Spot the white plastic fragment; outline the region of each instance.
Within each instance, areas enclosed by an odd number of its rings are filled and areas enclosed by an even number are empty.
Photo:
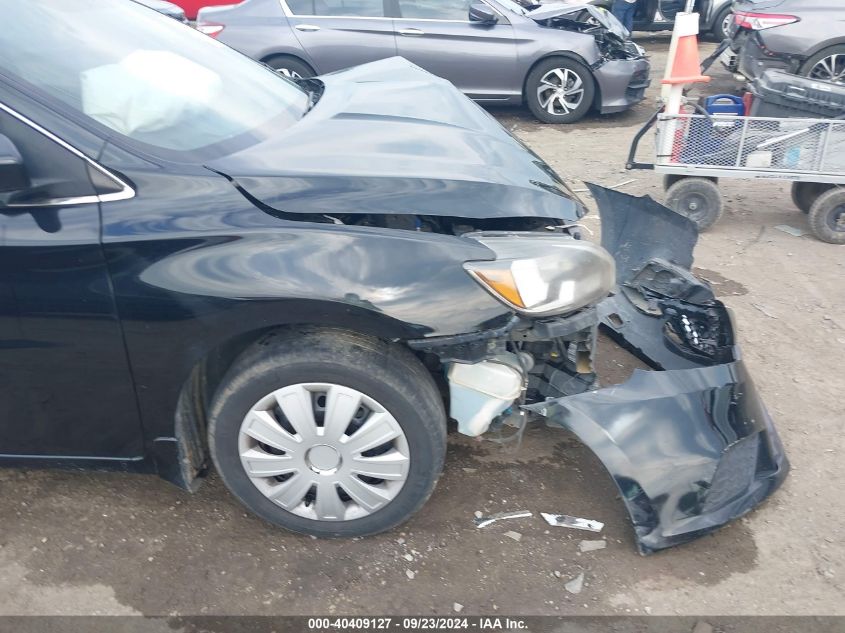
[[[457,602],[453,603],[453,609],[456,613],[460,613],[463,609],[464,607],[465,606],[461,604]]]
[[[637,182],[637,179],[629,179],[617,184],[607,188],[612,189],[617,189],[626,186],[635,182]]]
[[[512,539],[517,542],[521,541],[522,535],[521,533],[513,531],[509,531],[504,533],[504,537],[505,536]]]
[[[605,524],[598,521],[559,514],[544,513],[540,512],[541,516],[545,519],[548,524],[553,526],[570,528],[575,529],[580,529],[595,532],[601,532]]]
[[[579,543],[579,549],[582,553],[587,552],[595,551],[605,549],[607,545],[606,540],[602,539],[598,540],[581,540]]]
[[[411,570],[406,570],[406,576],[407,576],[409,580],[413,580],[415,577],[415,572]]]
[[[490,515],[486,517],[482,516],[480,512],[476,512],[476,517],[474,521],[478,528],[483,528],[497,521],[502,520],[531,517],[534,514],[530,511],[515,511],[511,512],[503,512]]]
[[[565,582],[564,588],[570,593],[575,595],[580,594],[583,588],[584,580],[584,573],[582,572],[577,576],[566,583]]]
[[[799,228],[794,227],[789,225],[776,225],[774,228],[780,231],[795,237],[801,237],[807,233]]]

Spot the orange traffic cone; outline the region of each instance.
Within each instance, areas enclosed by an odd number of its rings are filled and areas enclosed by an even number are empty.
[[[701,83],[706,83],[710,81],[710,77],[701,74],[697,39],[697,35],[686,35],[678,39],[674,60],[669,76],[663,79],[662,83],[666,85]]]

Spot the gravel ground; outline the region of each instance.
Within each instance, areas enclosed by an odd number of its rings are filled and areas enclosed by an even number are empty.
[[[446,470],[432,499],[414,519],[391,533],[356,541],[319,541],[282,532],[245,513],[214,476],[193,497],[151,476],[16,470],[0,470],[0,614],[299,614],[452,613],[456,602],[464,606],[462,614],[845,614],[843,532],[845,472],[842,434],[845,337],[845,249],[775,230],[782,223],[806,229],[806,218],[791,205],[788,186],[777,182],[723,181],[727,209],[724,220],[701,238],[696,264],[736,315],[746,359],[777,423],[794,469],[784,487],[759,509],[710,537],[644,559],[636,553],[630,524],[612,482],[591,453],[562,431],[531,427],[519,450],[452,435]],[[520,110],[495,111],[497,117],[580,189],[582,180],[611,185],[635,178],[623,191],[662,197],[661,180],[653,173],[622,170],[629,140],[653,109],[654,87],[649,101],[624,114],[589,119],[573,127],[541,126]],[[607,548],[581,553],[578,542],[597,535],[546,526],[536,512],[562,512],[604,521]],[[536,516],[475,529],[474,511],[533,510]],[[668,35],[642,38],[660,75],[668,45]],[[601,360],[607,369],[627,363],[613,351]],[[570,594],[564,585],[583,574],[581,593]],[[731,78],[722,72],[711,91],[731,86]],[[597,228],[594,214],[585,223]],[[504,533],[519,532],[519,541]]]

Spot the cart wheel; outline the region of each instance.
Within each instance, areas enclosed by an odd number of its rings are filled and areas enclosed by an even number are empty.
[[[824,183],[802,182],[793,183],[791,192],[793,202],[803,213],[807,214],[818,197],[830,189],[832,189],[835,185]]]
[[[812,232],[819,240],[833,244],[845,244],[845,189],[837,187],[822,194],[815,202],[809,212],[809,224]]]
[[[695,223],[701,231],[708,229],[720,219],[723,213],[723,202],[718,186],[711,180],[703,178],[692,177],[681,179],[670,186],[667,192],[667,205],[678,213],[687,217]]]

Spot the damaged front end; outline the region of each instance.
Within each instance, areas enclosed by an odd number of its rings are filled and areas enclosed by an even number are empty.
[[[541,26],[592,35],[599,49],[607,59],[638,59],[644,57],[644,50],[630,39],[630,34],[619,21],[607,10],[589,4],[535,5],[527,15]]]
[[[616,286],[612,294],[589,307],[559,316],[517,316],[498,330],[412,342],[415,347],[438,355],[448,368],[452,414],[462,432],[473,435],[507,424],[521,426],[526,412],[542,415],[548,424],[570,430],[598,456],[616,482],[631,517],[641,553],[646,554],[697,538],[750,510],[784,482],[789,466],[777,434],[739,353],[731,315],[708,286],[690,273],[697,232],[693,223],[648,198],[637,198],[591,185],[602,216],[602,245],[615,259]],[[593,366],[598,328],[648,366],[651,371],[638,369],[622,384],[601,388]]]
[[[604,114],[623,111],[645,99],[646,91],[650,84],[650,65],[644,49],[630,39],[630,34],[614,16],[604,9],[587,4],[572,4],[530,5],[527,16],[543,27],[591,36],[595,43],[595,50],[583,59],[589,64],[599,88],[601,98],[599,110]]]

